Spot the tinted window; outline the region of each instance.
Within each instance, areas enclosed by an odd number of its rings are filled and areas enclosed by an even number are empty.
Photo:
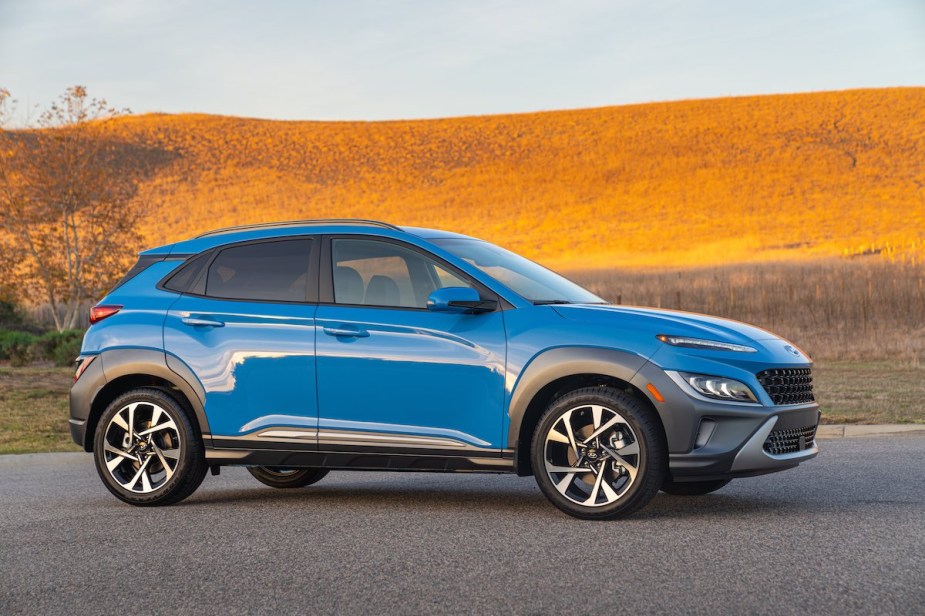
[[[223,249],[209,267],[205,293],[210,297],[234,299],[282,301],[305,301],[307,296],[309,259],[312,239],[296,239],[250,244]]]
[[[332,243],[334,271],[333,276],[335,302],[339,304],[370,305],[392,307],[426,308],[427,297],[436,289],[452,286],[472,286],[434,261],[417,252],[392,243],[368,240],[336,239]]]
[[[188,259],[164,284],[164,287],[171,290],[181,292],[187,292],[191,291],[191,286],[199,279],[199,275],[204,267],[208,262],[211,256],[211,251]]]
[[[473,239],[455,239],[436,239],[433,242],[447,251],[468,262],[507,286],[526,299],[538,303],[606,303],[601,299],[587,290],[554,272],[521,256],[484,241]]]

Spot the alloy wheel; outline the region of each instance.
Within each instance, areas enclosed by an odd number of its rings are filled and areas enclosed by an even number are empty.
[[[164,486],[176,472],[181,455],[181,437],[177,424],[163,407],[150,402],[132,402],[114,414],[106,427],[103,445],[103,461],[111,477],[124,489],[137,494],[149,494]]]
[[[623,497],[635,482],[640,469],[640,450],[636,433],[626,419],[618,412],[601,405],[588,404],[575,407],[563,413],[552,425],[545,436],[544,451],[545,470],[556,490],[571,502],[588,507],[600,507],[614,503]]]

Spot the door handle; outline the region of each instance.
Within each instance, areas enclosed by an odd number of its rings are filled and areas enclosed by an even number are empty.
[[[223,327],[225,324],[220,321],[210,319],[189,317],[184,317],[180,320],[186,325],[193,326],[219,327]]]
[[[350,326],[342,326],[340,327],[324,327],[323,331],[326,335],[341,337],[368,337],[369,333],[365,330]]]

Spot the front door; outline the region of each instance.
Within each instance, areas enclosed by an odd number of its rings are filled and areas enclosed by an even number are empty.
[[[502,430],[506,343],[502,310],[479,314],[433,312],[426,309],[427,296],[438,287],[479,286],[460,272],[415,247],[395,241],[346,236],[328,238],[321,276],[329,276],[330,285],[322,284],[322,301],[316,314],[319,417],[319,447],[333,451],[378,450],[467,455],[498,454],[503,446]]]
[[[316,285],[310,269],[313,244],[319,239],[295,238],[237,244],[221,249],[202,274],[200,292],[181,295],[168,312],[164,329],[164,339],[169,361],[182,361],[195,373],[205,390],[205,411],[216,446],[253,446],[257,441],[298,443],[313,449],[316,443],[317,409],[315,381],[314,324]]]

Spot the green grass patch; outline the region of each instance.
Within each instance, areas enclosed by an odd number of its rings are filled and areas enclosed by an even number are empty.
[[[73,377],[73,370],[69,368],[12,367],[2,366],[0,370],[0,454],[66,451],[80,451],[71,439],[68,424],[68,393]]]

